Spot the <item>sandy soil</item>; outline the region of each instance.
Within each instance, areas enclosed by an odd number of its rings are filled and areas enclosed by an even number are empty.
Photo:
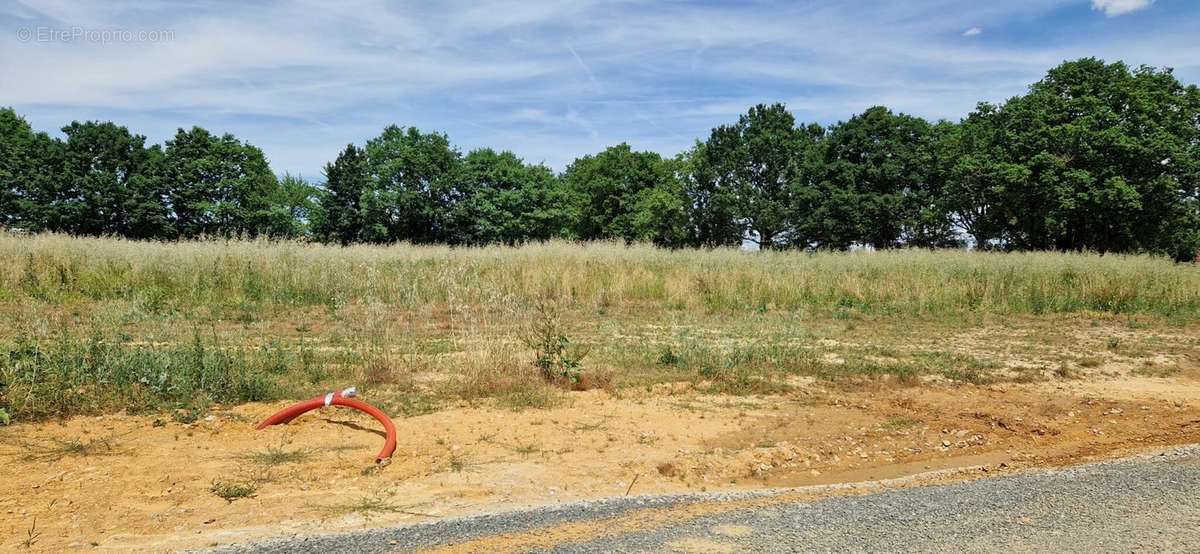
[[[890,478],[949,468],[972,468],[962,476],[1072,463],[1166,445],[1200,442],[1200,385],[1192,379],[1130,377],[982,387],[931,383],[916,387],[840,389],[812,382],[782,397],[734,397],[699,395],[669,386],[615,397],[599,390],[571,394],[568,404],[552,409],[519,411],[464,407],[397,421],[401,440],[393,464],[373,472],[371,462],[383,439],[374,421],[346,410],[328,409],[305,416],[286,426],[255,432],[254,423],[285,404],[245,405],[187,425],[152,417],[120,415],[74,418],[65,422],[0,428],[0,549],[31,547],[35,551],[94,549],[159,551],[224,544],[279,534],[330,532],[422,521],[441,517],[608,496],[832,483]],[[215,482],[254,482],[254,496],[226,502],[211,491]]]

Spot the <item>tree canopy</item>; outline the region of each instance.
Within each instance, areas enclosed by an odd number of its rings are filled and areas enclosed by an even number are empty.
[[[686,200],[674,169],[674,163],[653,152],[636,152],[627,144],[623,143],[606,149],[598,154],[581,157],[571,164],[562,175],[565,185],[572,195],[577,215],[574,228],[576,237],[585,240],[618,238],[630,241],[651,241],[659,245],[677,246],[686,242]]]

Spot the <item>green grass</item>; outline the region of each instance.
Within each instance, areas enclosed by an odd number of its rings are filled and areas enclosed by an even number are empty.
[[[65,329],[50,337],[17,336],[7,342],[0,370],[4,406],[17,416],[34,419],[46,417],[123,410],[136,412],[194,406],[197,402],[239,403],[280,398],[290,390],[282,376],[292,370],[296,362],[269,350],[221,347],[197,333],[186,343],[157,348],[143,345],[132,345],[99,333],[81,337]]]

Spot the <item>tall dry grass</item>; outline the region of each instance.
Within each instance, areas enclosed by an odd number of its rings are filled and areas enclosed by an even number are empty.
[[[107,238],[75,238],[59,235],[17,236],[0,233],[0,301],[58,303],[120,299],[135,302],[149,311],[243,305],[258,309],[376,303],[413,308],[436,304],[485,308],[547,296],[568,306],[720,311],[758,310],[855,311],[880,314],[934,314],[966,311],[1003,314],[1033,314],[1088,311],[1191,317],[1200,312],[1200,273],[1195,266],[1149,256],[1078,253],[996,253],[911,250],[849,253],[745,252],[729,249],[672,251],[641,245],[554,242],[516,247],[457,248],[407,245],[342,247],[300,243],[246,240],[149,243]]]
[[[907,251],[841,253],[745,252],[729,249],[672,251],[641,245],[554,242],[516,247],[455,248],[405,245],[340,247],[301,243],[245,240],[150,243],[53,235],[23,236],[0,234],[0,409],[21,421],[111,411],[174,411],[187,421],[210,405],[296,397],[352,383],[395,391],[385,406],[397,413],[421,413],[447,400],[493,399],[515,407],[551,405],[555,387],[586,388],[697,380],[713,391],[743,395],[784,391],[786,376],[881,376],[909,383],[918,375],[939,374],[956,381],[984,382],[987,364],[945,353],[855,353],[836,364],[818,355],[804,326],[824,315],[851,328],[862,317],[968,322],[980,314],[1013,315],[1084,312],[1157,316],[1192,321],[1200,311],[1200,269],[1159,258],[1086,254]]]

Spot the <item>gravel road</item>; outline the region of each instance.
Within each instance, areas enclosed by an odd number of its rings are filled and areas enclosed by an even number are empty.
[[[801,497],[814,488],[761,493],[617,499],[443,521],[407,527],[325,536],[283,538],[220,550],[224,552],[403,552],[432,548],[463,552],[527,551],[572,553],[631,552],[1051,552],[1200,552],[1200,444],[1163,453],[1062,469],[1038,471],[952,484],[899,489],[807,501]]]

